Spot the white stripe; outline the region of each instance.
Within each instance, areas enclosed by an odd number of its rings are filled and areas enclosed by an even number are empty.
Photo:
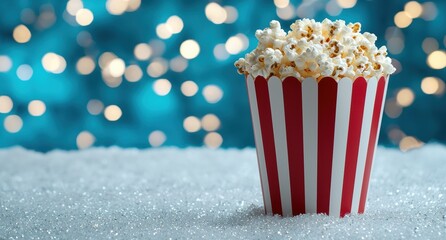
[[[305,190],[305,207],[306,213],[317,213],[317,155],[318,113],[318,85],[317,80],[310,78],[306,78],[302,83],[302,96],[303,128],[304,152],[304,168]]]
[[[270,97],[271,113],[273,127],[275,148],[278,173],[279,181],[281,202],[282,208],[282,212],[283,216],[292,216],[292,210],[290,184],[288,158],[287,146],[286,131],[285,118],[283,94],[282,82],[279,78],[275,77],[271,77],[268,81],[269,95]]]
[[[370,179],[371,179],[371,175],[373,172],[374,161],[376,154],[379,137],[380,129],[383,116],[383,112],[385,104],[386,99],[387,89],[389,81],[389,77],[391,76],[387,76],[387,77],[385,80],[385,84],[383,96],[382,98],[382,102],[380,115],[376,138],[374,146],[375,146],[372,160],[371,167]],[[370,182],[369,180],[369,184],[370,186]]]
[[[341,205],[344,174],[345,163],[347,143],[349,124],[352,89],[352,80],[348,78],[343,78],[338,83],[336,110],[335,124],[334,139],[333,154],[332,171],[330,191],[330,198],[329,215],[336,216],[340,216]]]
[[[363,179],[367,154],[369,139],[370,137],[371,125],[377,87],[377,80],[374,76],[367,81],[367,85],[363,117],[360,139],[358,154],[354,186],[352,203],[351,208],[351,213],[357,213],[358,211]]]
[[[256,93],[254,83],[254,79],[249,75],[247,78],[247,83],[249,99],[253,126],[256,146],[257,152],[258,162],[260,174],[263,193],[263,197],[266,211],[268,214],[272,215],[272,210],[270,194],[266,168],[262,137],[261,133],[259,116]]]

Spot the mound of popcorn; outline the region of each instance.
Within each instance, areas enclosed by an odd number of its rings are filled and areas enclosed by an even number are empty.
[[[274,20],[270,22],[270,27],[263,30],[257,30],[255,34],[259,42],[257,48],[234,63],[240,74],[250,74],[255,77],[260,75],[266,78],[276,76],[282,79],[289,76],[295,77],[301,80],[308,77],[319,79],[328,76],[338,79],[346,77],[353,79],[362,75],[367,79],[373,76],[389,75],[395,71],[387,54],[387,50],[385,46],[379,48],[375,47],[376,35],[367,32],[361,33],[361,23],[351,23],[347,24],[342,20],[333,21],[326,19],[319,23],[311,19],[300,19],[291,25],[291,30],[287,33],[282,29],[280,23]]]

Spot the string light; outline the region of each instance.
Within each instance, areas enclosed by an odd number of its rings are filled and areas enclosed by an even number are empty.
[[[45,103],[40,100],[32,100],[28,105],[28,112],[33,116],[40,116],[44,114],[46,110],[46,106]]]
[[[167,95],[170,91],[172,86],[168,79],[157,79],[153,84],[153,89],[157,95],[162,96],[163,96]]]
[[[119,106],[115,105],[110,105],[105,108],[104,113],[105,118],[110,121],[116,121],[120,119],[122,115],[122,111]]]
[[[162,145],[163,145],[167,138],[164,132],[157,130],[152,132],[151,132],[148,137],[149,144],[153,147],[158,147]]]
[[[83,131],[79,133],[76,138],[76,144],[78,148],[79,149],[83,149],[91,147],[94,143],[96,139],[95,139],[94,135],[87,131]]]
[[[183,126],[186,131],[190,133],[198,132],[201,128],[201,123],[199,119],[197,117],[193,116],[188,116],[190,117],[186,117],[183,122]]]
[[[19,132],[22,128],[23,126],[23,122],[19,115],[8,115],[4,120],[4,127],[7,132],[11,133],[15,133]]]
[[[2,95],[4,96],[0,96],[0,113],[9,113],[11,111],[13,107],[13,103],[12,99],[8,96]]]
[[[33,75],[33,70],[30,65],[24,64],[23,64],[19,66],[16,71],[16,74],[19,79],[23,81],[28,81]]]
[[[25,43],[31,40],[31,33],[30,31],[25,25],[21,24],[14,28],[13,33],[13,37],[16,42],[21,43]]]
[[[214,132],[211,132],[205,135],[204,141],[205,145],[209,148],[213,148],[213,149],[217,148],[221,146],[223,142],[223,140],[222,136],[218,133]]]
[[[183,57],[187,59],[193,59],[197,57],[200,52],[200,47],[198,43],[194,40],[190,39],[185,41],[180,45],[180,52]]]
[[[181,84],[181,91],[185,96],[190,97],[194,96],[198,91],[199,90],[198,86],[195,82],[191,81],[186,81]]]

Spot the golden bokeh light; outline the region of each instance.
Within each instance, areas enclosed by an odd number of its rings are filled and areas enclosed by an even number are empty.
[[[113,59],[117,58],[117,56],[113,53],[109,52],[105,52],[101,54],[99,58],[99,65],[102,69],[106,68]]]
[[[188,66],[188,61],[184,58],[181,56],[177,56],[169,61],[169,65],[171,70],[175,72],[183,72]]]
[[[128,12],[132,12],[138,10],[141,4],[141,0],[126,0],[128,1],[128,5],[126,11]]]
[[[62,73],[65,69],[67,64],[64,58],[61,56],[55,53],[49,52],[44,55],[41,61],[42,64],[44,68],[47,72],[50,72],[56,74]]]
[[[127,81],[131,82],[135,82],[139,81],[142,77],[143,76],[143,72],[139,66],[137,65],[129,65],[126,69],[124,75]]]
[[[185,41],[180,45],[180,52],[183,57],[187,59],[193,59],[197,57],[200,52],[200,47],[198,43],[194,40],[190,39]]]
[[[104,104],[99,100],[95,99],[91,99],[87,104],[87,111],[92,115],[97,115],[101,114],[104,108]]]
[[[134,53],[135,57],[139,60],[147,60],[151,57],[152,53],[152,49],[151,46],[145,43],[141,43],[137,45],[136,45],[134,49]]]
[[[150,77],[155,78],[159,77],[166,73],[168,69],[168,64],[166,60],[162,58],[156,58],[148,65],[147,69],[147,73]]]
[[[16,71],[16,74],[19,79],[23,81],[28,81],[33,75],[33,70],[30,65],[24,64],[23,64],[19,66]]]
[[[96,65],[95,66],[95,62],[91,57],[87,56],[84,56],[77,61],[76,65],[76,69],[79,74],[83,75],[87,75],[91,74],[94,70]]]
[[[66,11],[72,16],[76,16],[76,13],[81,9],[83,9],[83,2],[80,0],[69,0],[66,5]]]
[[[20,131],[21,130],[23,126],[23,122],[19,115],[8,115],[4,120],[3,124],[6,131],[10,133],[16,133]]]
[[[224,9],[226,12],[226,21],[225,19],[224,23],[229,24],[234,23],[238,18],[238,12],[237,8],[236,8],[232,6],[225,6]]]
[[[181,84],[181,91],[185,96],[190,97],[194,96],[198,91],[199,89],[198,85],[194,82],[189,80],[190,81],[186,81]]]
[[[208,103],[215,103],[219,102],[222,98],[223,96],[223,92],[220,87],[219,87],[215,85],[207,85],[203,90],[203,92],[202,92],[205,99]]]
[[[183,122],[183,126],[186,131],[191,133],[198,132],[201,128],[201,123],[199,119],[197,117],[193,116],[188,116],[190,117],[185,118]]]
[[[118,58],[116,58],[109,62],[109,63],[107,67],[106,67],[108,71],[111,76],[116,78],[121,77],[124,73],[126,68],[125,63],[122,59]]]
[[[105,118],[110,121],[116,121],[120,119],[122,115],[122,111],[120,107],[116,105],[110,105],[105,108],[104,113]]]
[[[274,0],[274,3],[277,8],[284,8],[288,6],[290,2],[289,0]]]
[[[296,15],[296,13],[294,5],[290,4],[283,8],[277,8],[276,11],[277,16],[281,19],[285,20],[289,20],[295,17]]]
[[[234,55],[240,53],[243,49],[243,42],[241,38],[237,36],[232,36],[226,41],[225,46],[226,51],[230,54]]]
[[[218,44],[214,47],[213,52],[213,53],[216,59],[222,61],[228,59],[230,55],[226,50],[226,48],[225,44]]]
[[[160,96],[164,96],[168,94],[170,91],[172,86],[169,80],[165,79],[157,79],[153,84],[153,89],[156,94]]]
[[[167,39],[171,37],[173,33],[172,32],[170,28],[164,23],[160,23],[162,24],[157,25],[156,29],[156,33],[159,38],[163,39]]]
[[[404,152],[421,147],[425,144],[414,137],[410,136],[404,136],[399,143],[399,146],[400,150]]]
[[[206,131],[217,131],[221,124],[219,119],[216,115],[212,114],[206,114],[201,120],[201,124],[203,129]]]
[[[356,5],[357,1],[358,0],[336,0],[336,1],[340,7],[345,9],[352,8]]]
[[[396,96],[396,103],[402,107],[406,107],[410,106],[413,102],[415,98],[415,96],[412,90],[408,88],[401,88],[403,89],[399,90]]]
[[[151,132],[148,137],[149,144],[153,147],[157,147],[161,146],[165,142],[167,138],[164,132],[158,130],[154,130],[156,131]]]
[[[404,7],[404,10],[411,18],[415,18],[419,17],[422,13],[423,9],[420,3],[419,3],[415,1],[409,1],[411,2],[407,2]]]
[[[93,22],[94,18],[94,16],[92,12],[88,9],[83,8],[83,9],[78,10],[76,13],[76,21],[79,25],[83,26],[87,26],[91,24]]]
[[[7,72],[11,69],[12,65],[12,61],[10,57],[5,55],[0,55],[0,72]]]
[[[205,14],[206,16],[212,23],[217,24],[221,24],[225,22],[227,17],[227,13],[226,10],[217,3],[214,2],[208,3],[205,8]]]
[[[394,17],[394,22],[397,27],[401,28],[405,28],[409,26],[412,22],[412,19],[407,12],[403,11],[399,11]]]
[[[129,4],[129,0],[107,0],[106,5],[106,9],[110,14],[115,15],[120,15],[124,13],[128,8]]]
[[[438,50],[431,52],[428,56],[427,60],[427,64],[433,69],[442,69],[446,67],[446,52],[442,50]]]
[[[439,45],[438,41],[434,38],[430,37],[428,37],[424,39],[422,43],[422,48],[425,53],[428,54],[436,50],[438,50],[439,46]]]
[[[167,21],[166,22],[166,26],[171,33],[176,34],[181,32],[184,26],[184,24],[181,18],[175,15],[169,17]]]
[[[206,147],[215,149],[221,146],[223,142],[223,140],[222,136],[218,133],[214,132],[207,133],[204,139],[204,142],[206,146]]]
[[[438,14],[438,10],[436,5],[434,2],[428,1],[430,2],[424,2],[422,5],[423,10],[422,11],[421,18],[423,18],[425,20],[430,21],[434,20],[437,16]]]
[[[16,42],[21,43],[25,43],[31,40],[31,33],[30,31],[25,25],[21,24],[14,28],[13,33],[13,37]]]
[[[387,99],[385,106],[384,111],[386,115],[390,118],[394,119],[399,117],[401,115],[402,111],[402,107],[396,103],[395,99],[389,99],[388,101]]]
[[[46,106],[44,102],[40,100],[32,100],[28,105],[28,112],[33,116],[40,116],[44,114],[46,110]]]
[[[422,91],[426,94],[432,95],[433,94],[437,95],[441,95],[444,93],[445,89],[445,84],[441,79],[434,77],[424,77],[421,83],[421,87]]]
[[[8,96],[2,95],[4,96],[0,96],[0,113],[9,113],[11,111],[13,107],[13,103],[12,99]]]
[[[76,138],[76,144],[79,150],[80,149],[84,149],[92,146],[96,140],[93,134],[92,134],[88,131],[83,131],[79,133]]]

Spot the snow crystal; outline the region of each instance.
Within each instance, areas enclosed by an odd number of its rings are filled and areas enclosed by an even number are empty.
[[[263,206],[255,152],[253,149],[235,150],[213,150],[197,148],[184,149],[168,148],[146,150],[110,148],[96,148],[80,151],[54,151],[44,154],[17,148],[0,150],[0,239],[191,239],[361,239],[446,239],[446,147],[439,145],[428,145],[420,149],[404,153],[391,149],[379,148],[373,170],[366,214],[339,218],[322,215],[302,215],[291,218],[263,215]]]

